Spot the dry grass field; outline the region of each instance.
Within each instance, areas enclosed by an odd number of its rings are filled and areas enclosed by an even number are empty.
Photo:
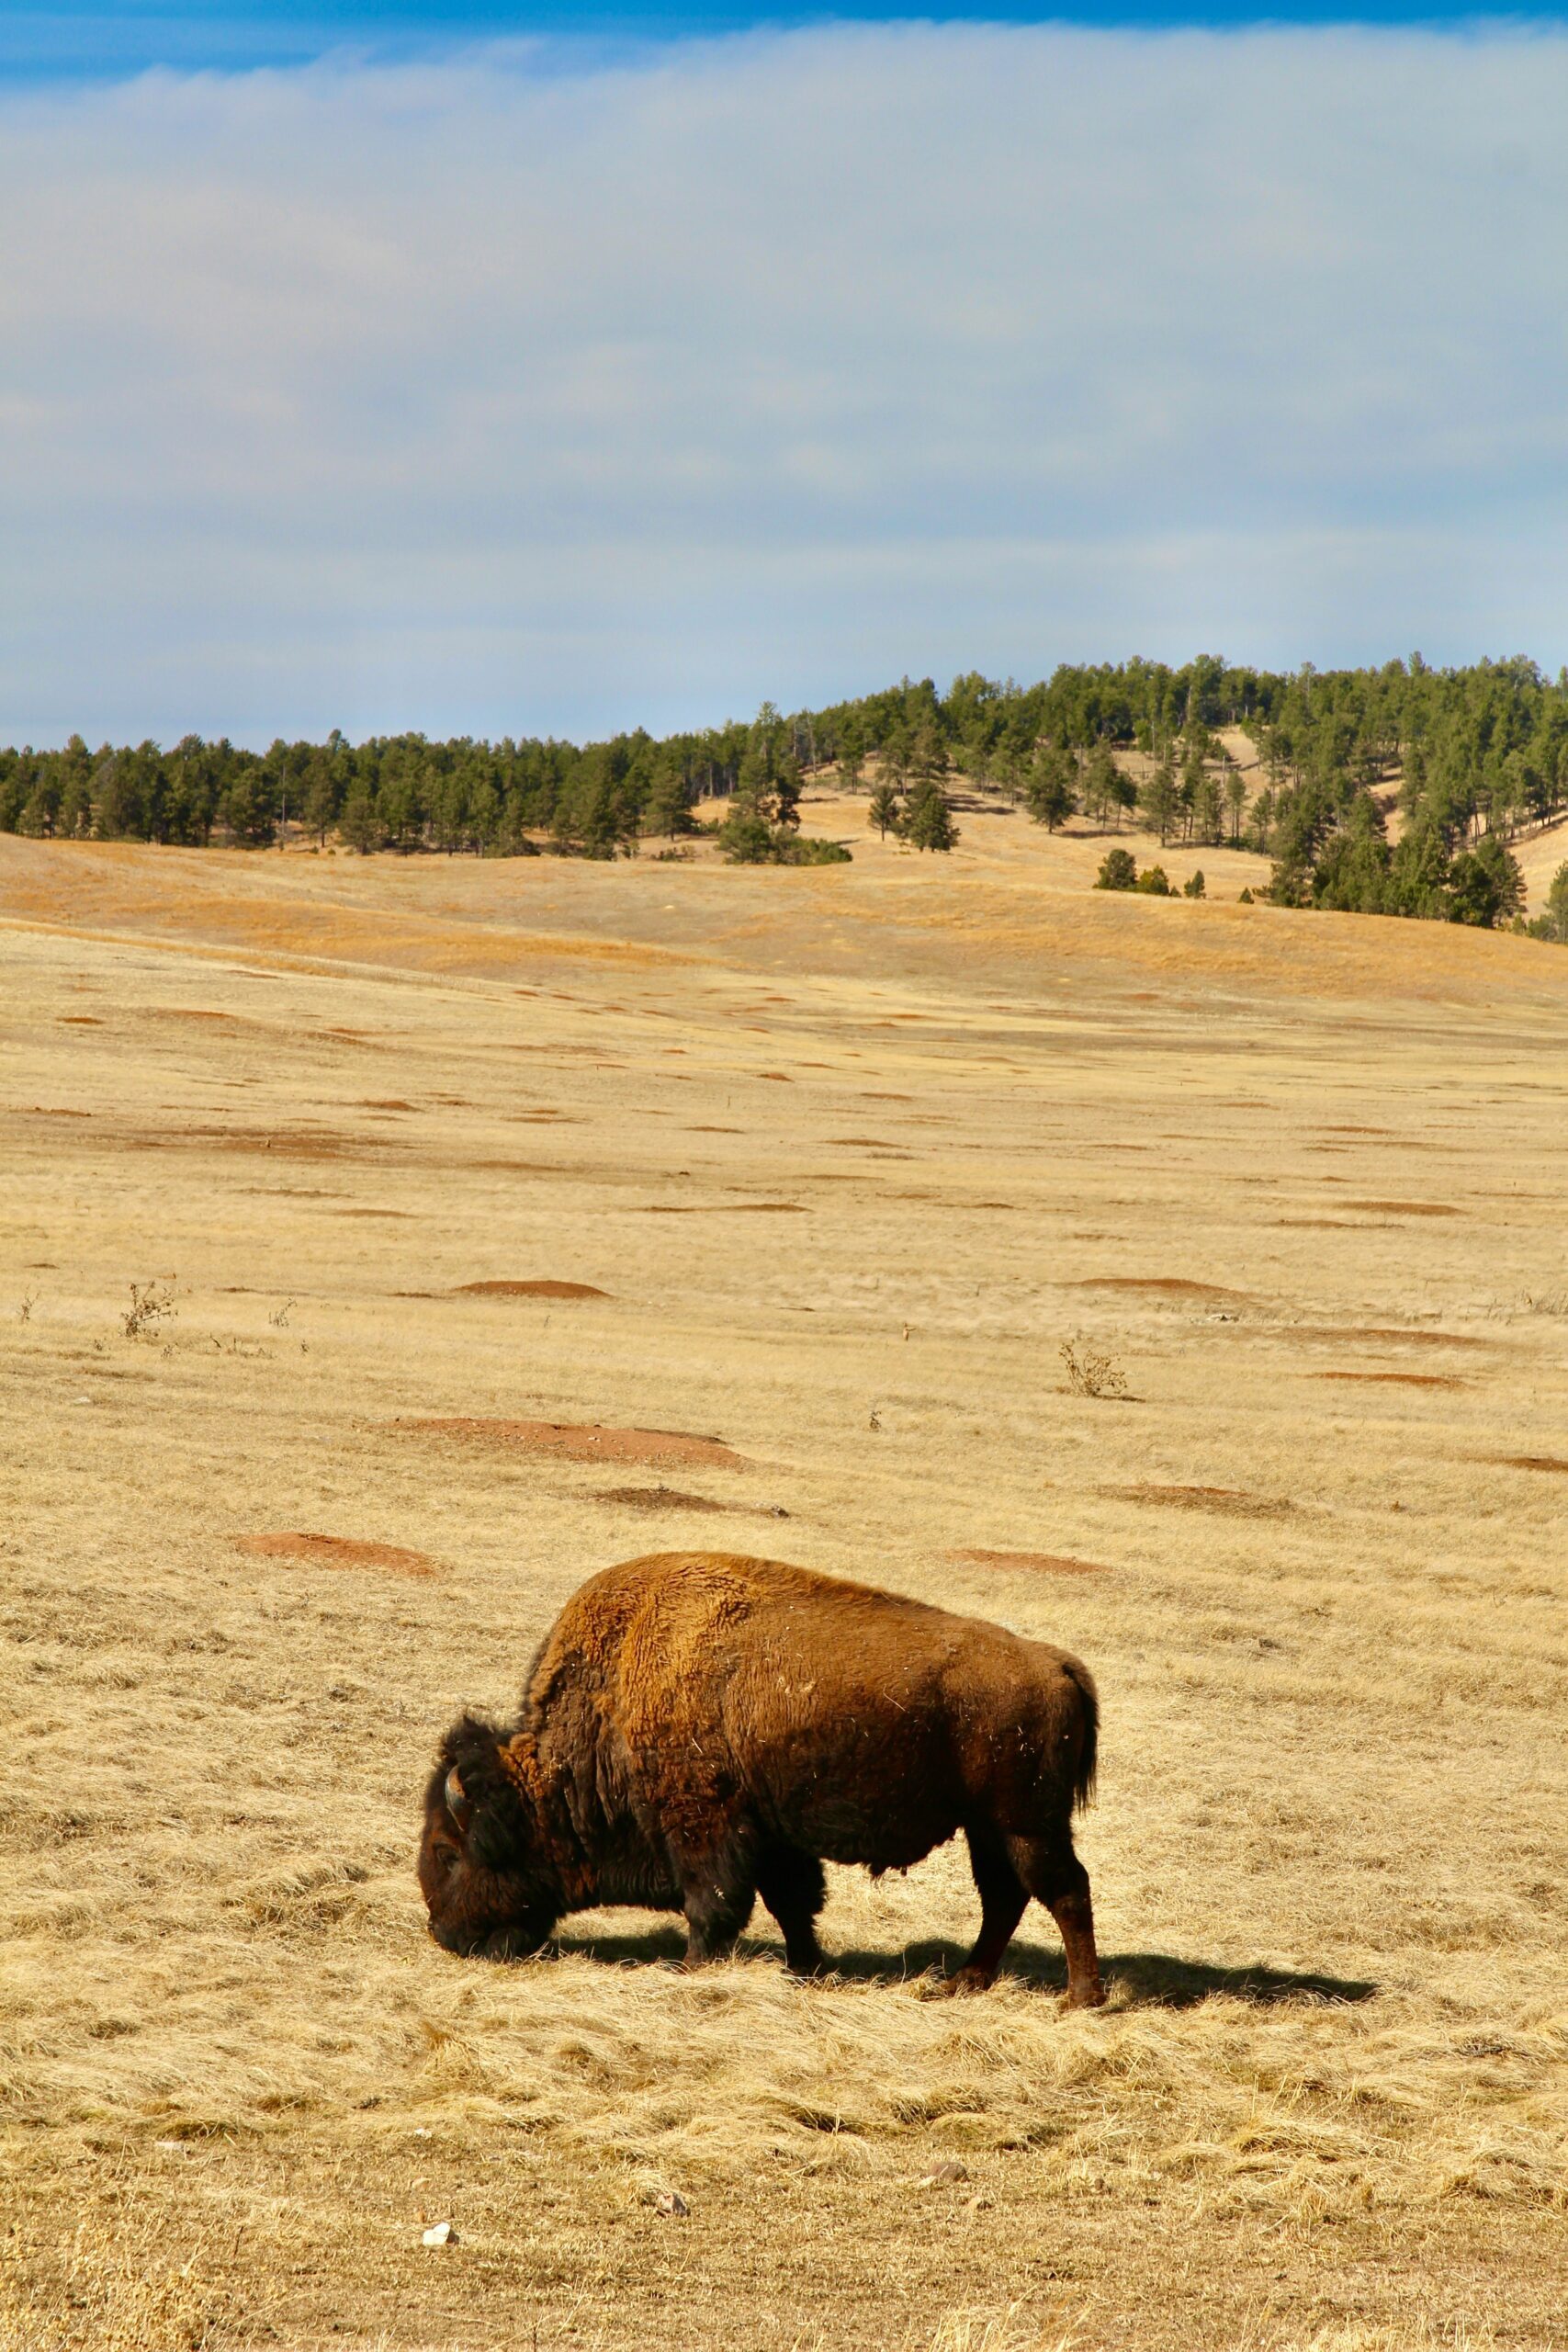
[[[1098,846],[976,815],[946,864],[862,840],[852,866],[793,872],[242,855],[0,840],[0,1581],[7,1764],[0,1804],[0,2347],[161,2352],[198,2345],[360,2352],[1100,2348],[1462,2352],[1568,2343],[1568,954],[1515,939],[1235,904],[1257,861],[1206,853],[1212,904],[1105,899],[1086,888]],[[1095,1667],[1106,1713],[1100,1802],[1084,1824],[1111,2006],[1066,2016],[1055,1931],[1033,1911],[993,1994],[932,1999],[976,1912],[954,1851],[898,1880],[831,1873],[829,1982],[787,1981],[763,1913],[734,1964],[683,1975],[674,1923],[607,1913],[568,1921],[555,1956],[513,1969],[450,1960],[427,1939],[410,1864],[427,1758],[459,1702],[508,1709],[537,1634],[585,1573],[638,1552],[696,1546],[764,1552],[930,1597],[1066,1643]],[[1073,1394],[1063,1341],[1111,1356],[1129,1396]]]

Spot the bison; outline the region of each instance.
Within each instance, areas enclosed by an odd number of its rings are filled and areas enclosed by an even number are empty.
[[[536,1952],[563,1915],[605,1904],[684,1912],[690,1965],[728,1954],[760,1896],[784,1933],[787,1966],[804,1975],[823,1967],[815,1922],[825,1900],[823,1860],[904,1871],[963,1829],[981,1904],[981,1929],[953,1988],[988,1987],[1032,1894],[1051,1911],[1065,1942],[1071,2006],[1101,2003],[1089,1878],[1073,1848],[1070,1816],[1091,1792],[1099,1713],[1091,1675],[1070,1655],[994,1624],[782,1563],[726,1554],[676,1553],[638,1558],[594,1575],[568,1601],[532,1664],[519,1722],[506,1730],[467,1713],[447,1732],[428,1786],[417,1870],[434,1938],[452,1952],[516,1959]]]

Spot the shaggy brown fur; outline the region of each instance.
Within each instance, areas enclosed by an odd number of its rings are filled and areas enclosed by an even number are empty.
[[[992,1624],[777,1562],[726,1554],[678,1553],[638,1558],[594,1576],[570,1600],[534,1662],[518,1725],[509,1732],[467,1715],[448,1731],[428,1788],[418,1869],[434,1936],[452,1951],[518,1958],[538,1950],[562,1914],[605,1904],[684,1911],[693,1963],[728,1952],[760,1894],[784,1931],[788,1965],[807,1973],[823,1965],[814,1924],[826,1896],[821,1860],[904,1870],[963,1829],[983,1908],[980,1934],[955,1985],[988,1986],[1031,1894],[1050,1909],[1063,1935],[1073,2005],[1101,2001],[1088,1878],[1073,1849],[1069,1817],[1093,1784],[1098,1713],[1093,1680],[1073,1657]]]

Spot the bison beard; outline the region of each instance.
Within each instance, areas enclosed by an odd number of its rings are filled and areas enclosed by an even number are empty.
[[[671,1554],[633,1560],[592,1577],[570,1600],[534,1660],[518,1724],[509,1731],[466,1714],[447,1732],[427,1789],[418,1871],[434,1937],[453,1952],[519,1959],[537,1951],[563,1914],[604,1905],[684,1911],[690,1964],[727,1955],[761,1897],[783,1931],[789,1968],[808,1974],[823,1965],[815,1923],[826,1897],[822,1860],[903,1870],[963,1829],[981,1903],[981,1932],[953,1987],[987,1987],[1032,1895],[1051,1910],[1064,1939],[1073,2006],[1101,2002],[1088,1876],[1073,1849],[1070,1817],[1092,1788],[1099,1714],[1089,1671],[1068,1654],[989,1623],[779,1563],[718,1554]]]

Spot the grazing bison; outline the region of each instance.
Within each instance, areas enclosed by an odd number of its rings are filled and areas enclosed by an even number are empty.
[[[981,1931],[954,1986],[987,1987],[1032,1894],[1052,1911],[1065,1943],[1072,2005],[1101,2002],[1089,1880],[1074,1851],[1069,1819],[1093,1784],[1099,1710],[1089,1672],[1068,1654],[987,1623],[776,1562],[725,1554],[679,1553],[639,1558],[595,1575],[568,1602],[532,1665],[519,1724],[509,1732],[466,1714],[447,1733],[427,1790],[418,1871],[434,1939],[453,1952],[513,1959],[536,1951],[563,1914],[606,1904],[685,1912],[690,1963],[727,1955],[761,1896],[784,1932],[788,1966],[804,1974],[823,1965],[814,1923],[826,1897],[822,1860],[902,1871],[963,1829],[982,1906]]]

